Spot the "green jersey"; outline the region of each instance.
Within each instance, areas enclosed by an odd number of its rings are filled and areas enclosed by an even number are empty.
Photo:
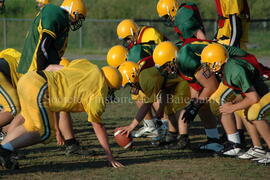
[[[137,63],[141,60],[147,57],[152,56],[154,50],[156,46],[156,44],[137,44],[133,46],[129,51],[127,59],[128,61],[132,61],[136,63]]]
[[[179,70],[183,75],[192,79],[195,79],[195,74],[201,66],[201,53],[203,50],[210,42],[204,41],[195,41],[182,47],[178,53],[176,61],[177,61],[178,68]],[[239,48],[234,47],[225,45],[223,45],[227,50],[230,57],[242,57],[247,55],[247,52]]]
[[[66,48],[69,29],[69,16],[67,11],[58,6],[52,4],[48,4],[38,13],[33,22],[28,32],[25,40],[21,59],[17,71],[20,73],[24,74],[29,71],[37,70],[37,54],[36,54],[41,42],[43,32],[47,33],[54,38],[53,44],[51,47],[51,51],[49,48],[48,53],[52,52],[48,57],[55,57],[53,47],[58,52],[58,57],[62,57]]]
[[[229,58],[227,62],[224,67],[223,73],[224,75],[224,80],[227,82],[224,84],[228,84],[231,87],[237,92],[235,93],[246,93],[250,88],[254,87],[259,95],[262,97],[263,96],[270,91],[270,81],[265,78],[259,75],[259,73],[257,69],[251,64],[246,60],[238,58]]]
[[[174,24],[181,32],[184,39],[191,38],[194,36],[195,32],[199,30],[199,29],[204,30],[201,18],[198,10],[190,9],[193,7],[193,8],[196,7],[197,9],[197,5],[194,3],[185,3],[180,5],[180,8],[179,8],[175,17]],[[192,7],[191,8],[187,8],[190,7]]]

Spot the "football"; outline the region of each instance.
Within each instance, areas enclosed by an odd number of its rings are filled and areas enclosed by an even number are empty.
[[[132,147],[132,143],[133,141],[131,137],[127,137],[126,134],[121,135],[121,130],[118,128],[117,127],[114,131],[114,136],[115,140],[119,146],[123,147],[124,149],[128,149]]]

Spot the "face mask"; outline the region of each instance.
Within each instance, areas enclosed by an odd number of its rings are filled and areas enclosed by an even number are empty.
[[[77,20],[74,22],[71,21],[70,24],[70,28],[72,31],[76,31],[77,30],[81,27],[82,27],[83,21],[85,20],[84,16],[80,15],[78,15],[78,20]]]

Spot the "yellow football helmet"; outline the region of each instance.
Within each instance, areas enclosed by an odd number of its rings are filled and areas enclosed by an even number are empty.
[[[201,62],[207,64],[211,70],[211,71],[216,72],[220,70],[222,65],[225,63],[228,57],[228,53],[224,46],[220,45],[222,44],[213,43],[206,46],[203,50],[201,54]]]
[[[124,39],[129,36],[133,37],[133,39],[135,35],[138,34],[139,28],[135,22],[133,20],[129,19],[126,19],[122,21],[118,24],[117,29],[117,34],[119,39]]]
[[[157,11],[159,16],[162,17],[166,15],[170,16],[168,17],[172,17],[176,16],[177,11],[179,7],[179,3],[175,0],[159,0],[159,2],[157,4]]]
[[[83,0],[64,0],[61,5],[62,8],[69,12],[69,13],[73,20],[72,19],[71,25],[71,29],[74,31],[78,29],[82,26],[82,22],[85,18],[87,15],[87,10],[85,4]]]
[[[154,50],[153,55],[153,59],[157,67],[158,65],[158,67],[162,66],[168,62],[174,61],[176,59],[177,55],[178,48],[171,42],[169,41],[164,41],[157,45],[155,49]]]
[[[61,65],[65,67],[71,62],[67,59],[68,58],[62,57],[60,62],[59,65]]]
[[[139,69],[139,65],[136,63],[131,61],[127,61],[123,63],[119,66],[119,68],[118,69],[122,76],[122,87],[125,87],[128,83],[133,84],[137,83],[138,81]]]
[[[36,0],[36,2],[40,5],[45,5],[50,3],[50,0]]]
[[[119,89],[121,86],[122,81],[122,77],[120,73],[116,68],[109,66],[103,66],[105,67],[101,67],[103,68],[101,69],[104,75],[106,80],[109,87],[113,89]]]
[[[116,45],[114,46],[108,51],[107,56],[107,62],[109,66],[114,66],[112,67],[118,68],[121,64],[127,60],[128,51],[124,46],[120,45]]]

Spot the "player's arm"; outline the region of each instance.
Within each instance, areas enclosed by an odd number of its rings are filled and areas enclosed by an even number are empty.
[[[223,113],[232,113],[236,111],[249,108],[252,105],[258,102],[260,98],[254,87],[251,87],[245,94],[245,98],[241,101],[237,103],[233,104],[230,102],[225,104],[220,107],[220,112]]]
[[[129,126],[123,127],[120,129],[122,130],[121,134],[123,134],[127,133],[127,136],[129,136],[130,132],[143,120],[147,113],[148,112],[151,110],[152,104],[153,103],[144,103],[140,108],[137,113],[136,116],[130,124]]]
[[[92,122],[92,125],[96,135],[100,144],[104,150],[107,156],[108,160],[112,166],[116,168],[119,167],[123,167],[123,165],[119,162],[115,160],[114,159],[109,145],[108,138],[104,125],[102,123]]]
[[[195,74],[196,80],[201,84],[203,88],[197,98],[193,98],[189,104],[185,107],[185,111],[183,114],[183,118],[185,122],[192,122],[195,118],[198,113],[200,108],[206,103],[208,99],[218,88],[219,83],[218,82],[216,78],[214,73],[209,70],[206,65],[206,67],[199,68],[201,69]]]
[[[53,38],[49,33],[45,32],[42,33],[41,41],[38,48],[37,53],[37,70],[43,70],[50,64],[59,64],[60,60],[60,58],[56,49],[51,47],[55,45],[53,44],[54,40],[54,36]]]
[[[228,45],[238,47],[240,46],[240,41],[242,34],[242,28],[241,21],[240,17],[237,16],[237,14],[231,14],[233,15],[229,15],[230,22],[231,26],[231,35],[230,44]]]
[[[64,139],[63,137],[60,129],[59,126],[60,113],[59,112],[55,112],[54,114],[55,118],[53,119],[55,119],[54,124],[56,132],[56,137],[58,146],[59,145],[64,145]]]
[[[58,65],[52,64],[54,65],[50,64],[52,65],[47,66],[45,70],[47,71],[51,71],[52,72],[57,71],[65,67],[62,65]]]
[[[195,76],[197,80],[203,87],[203,88],[198,97],[198,99],[204,101],[208,99],[218,88],[219,84],[214,73],[210,71],[210,70],[207,65],[206,67],[199,68],[201,69],[195,74]]]

